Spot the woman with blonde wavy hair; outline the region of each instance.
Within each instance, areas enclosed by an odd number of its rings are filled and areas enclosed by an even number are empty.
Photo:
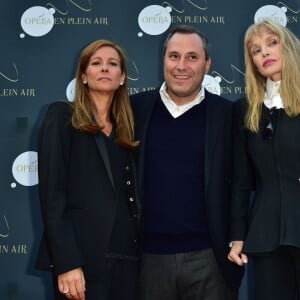
[[[231,217],[231,248],[227,258],[240,266],[248,263],[248,256],[253,257],[255,296],[255,300],[266,300],[299,299],[300,295],[300,41],[289,29],[268,20],[251,25],[246,32],[244,42],[246,74],[246,98],[235,102],[234,122],[235,126],[234,159]],[[254,198],[250,197],[253,191]]]
[[[39,131],[38,149],[39,169],[39,187],[41,207],[44,225],[44,233],[37,261],[37,268],[52,271],[54,280],[54,299],[93,300],[97,299],[110,300],[137,300],[139,248],[139,212],[137,198],[135,168],[132,153],[139,143],[134,140],[134,122],[127,89],[127,78],[124,52],[118,45],[106,40],[98,40],[91,43],[82,51],[77,69],[75,98],[73,103],[62,101],[51,103]]]

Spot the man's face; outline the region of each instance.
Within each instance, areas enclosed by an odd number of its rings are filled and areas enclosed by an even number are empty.
[[[188,34],[175,33],[168,42],[164,59],[164,77],[166,82],[168,94],[176,104],[181,105],[192,101],[196,96],[199,93],[204,76],[209,70],[211,63],[210,59],[206,60],[202,40],[196,33]]]

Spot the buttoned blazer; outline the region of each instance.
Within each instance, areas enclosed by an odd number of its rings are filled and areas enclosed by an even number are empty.
[[[272,117],[273,132],[269,139],[264,138],[262,132],[267,125],[269,118],[267,109],[264,105],[258,133],[251,132],[244,126],[244,120],[247,108],[247,99],[241,99],[234,104],[235,135],[234,168],[232,202],[232,215],[231,236],[232,240],[245,240],[244,251],[248,253],[258,253],[271,251],[282,245],[292,245],[300,248],[300,120],[300,116],[290,117],[285,113],[283,109],[275,110]],[[251,191],[255,197],[250,198]]]
[[[52,270],[56,275],[78,267],[83,267],[87,279],[98,279],[104,276],[104,259],[108,247],[116,210],[116,198],[109,159],[102,133],[96,134],[81,132],[73,128],[70,123],[71,112],[68,102],[59,101],[50,105],[40,128],[38,142],[38,165],[40,200],[45,230],[43,236],[36,265],[36,268]]]
[[[227,260],[229,235],[229,202],[231,175],[232,143],[232,103],[221,97],[205,91],[206,111],[205,160],[204,165],[206,213],[210,236],[215,254],[221,270],[226,280],[231,288],[236,289],[240,286],[241,280],[243,273],[243,268],[238,267]],[[145,146],[148,125],[151,117],[154,106],[157,101],[161,101],[159,89],[144,92],[130,96],[131,102],[134,113],[136,124],[136,137],[141,143],[137,153],[137,171],[140,183],[141,203],[143,192],[143,177]]]

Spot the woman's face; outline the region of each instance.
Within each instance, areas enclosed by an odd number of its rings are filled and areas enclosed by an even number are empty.
[[[249,44],[248,48],[249,52],[252,57],[253,62],[256,67],[258,71],[262,76],[267,77],[274,81],[278,81],[281,80],[283,63],[283,58],[281,48],[280,40],[278,35],[269,32],[265,30],[258,34],[253,37]]]
[[[124,83],[125,78],[125,74],[121,71],[121,63],[119,55],[117,51],[113,48],[109,46],[103,46],[96,51],[91,57],[85,72],[82,76],[82,80],[87,83],[90,93],[114,94],[114,92],[118,89],[120,85]]]

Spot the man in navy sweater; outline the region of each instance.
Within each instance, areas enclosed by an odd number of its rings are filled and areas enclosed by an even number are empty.
[[[228,242],[229,195],[230,191],[232,144],[231,122],[232,106],[231,102],[221,97],[210,93],[202,87],[203,76],[209,71],[211,60],[209,55],[207,38],[194,28],[187,26],[177,26],[169,33],[164,48],[164,75],[165,81],[159,89],[130,96],[136,120],[136,138],[141,141],[137,156],[137,163],[142,199],[143,241],[143,253],[141,267],[141,300],[226,300],[238,298],[238,291],[243,273],[243,269],[232,264],[227,260]]]

